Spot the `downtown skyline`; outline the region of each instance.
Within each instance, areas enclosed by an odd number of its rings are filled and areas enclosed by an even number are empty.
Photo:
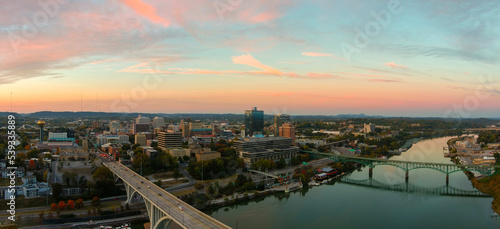
[[[12,111],[22,113],[41,111],[81,111],[171,113],[239,113],[256,106],[267,114],[278,113],[324,115],[363,113],[370,115],[424,117],[484,117],[499,117],[498,56],[500,49],[498,19],[499,6],[493,2],[479,1],[456,4],[452,1],[328,1],[310,2],[289,0],[281,2],[220,0],[179,2],[173,1],[131,0],[82,2],[48,0],[39,5],[29,1],[9,1],[1,7],[0,22],[0,111],[10,111],[10,97],[12,92]]]

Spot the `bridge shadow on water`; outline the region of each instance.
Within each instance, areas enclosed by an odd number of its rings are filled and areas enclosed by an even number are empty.
[[[372,178],[370,179],[358,180],[349,178],[349,175],[340,179],[340,183],[359,186],[366,187],[383,190],[387,190],[400,192],[415,193],[420,193],[432,195],[454,196],[467,197],[480,197],[491,198],[491,196],[483,193],[478,190],[464,190],[450,186],[445,185],[440,187],[423,187],[415,185],[410,182],[408,182],[397,184],[388,184],[384,183]]]

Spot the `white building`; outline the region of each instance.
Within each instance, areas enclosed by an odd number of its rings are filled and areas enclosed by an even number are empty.
[[[162,117],[155,117],[153,120],[153,128],[155,129],[160,128],[165,125],[164,120]]]
[[[136,120],[136,124],[150,124],[151,122],[150,118],[146,117],[142,117],[140,114]]]
[[[99,146],[103,145],[107,143],[107,137],[104,135],[98,135],[96,138],[97,143]]]
[[[111,121],[109,125],[110,131],[110,132],[115,133],[117,133],[119,128],[121,127],[120,123],[117,121]]]
[[[375,125],[370,123],[371,124],[366,124],[365,122],[364,127],[364,133],[368,133],[375,132],[375,127],[376,129]]]

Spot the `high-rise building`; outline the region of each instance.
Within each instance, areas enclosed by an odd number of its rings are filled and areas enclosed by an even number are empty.
[[[137,119],[136,120],[136,124],[148,124],[149,126],[150,122],[151,122],[149,117],[144,117],[140,115],[139,115]]]
[[[158,143],[159,147],[166,149],[169,148],[173,148],[182,147],[182,133],[180,132],[159,132],[158,135]]]
[[[281,127],[279,128],[279,132],[280,136],[290,138],[292,138],[292,145],[295,145],[295,126],[290,123],[283,123]]]
[[[150,132],[150,125],[148,124],[133,124],[133,134],[139,133],[142,132]]]
[[[120,122],[116,121],[111,121],[109,125],[110,131],[112,133],[117,133],[119,128],[121,127]]]
[[[164,120],[162,117],[155,117],[153,120],[153,128],[156,129],[163,127],[165,125]]]
[[[285,123],[291,122],[290,117],[290,115],[286,114],[276,114],[274,117],[274,136],[281,136],[280,133],[280,128],[284,122]]]
[[[370,133],[375,131],[375,125],[370,123],[371,124],[366,124],[365,122],[364,127],[364,132],[366,133]]]
[[[136,134],[135,137],[135,144],[139,144],[141,146],[146,146],[147,142],[147,139],[145,134],[139,133],[141,134]]]
[[[189,122],[181,122],[182,134],[183,137],[189,137],[190,133]]]
[[[190,122],[189,124],[189,128],[192,129],[202,129],[203,127],[203,123],[199,122]]]
[[[255,107],[251,110],[246,110],[245,113],[245,132],[246,136],[252,136],[256,134],[262,134],[264,125],[264,111],[258,110],[257,111],[257,107]]]

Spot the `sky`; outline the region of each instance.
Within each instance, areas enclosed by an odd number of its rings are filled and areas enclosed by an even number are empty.
[[[472,118],[483,117],[500,117],[499,58],[500,49],[499,4],[488,0],[468,1],[452,0],[430,1],[393,0],[309,1],[287,0],[195,0],[185,1],[163,0],[116,0],[102,1],[38,0],[4,1],[0,10],[0,110],[27,113],[39,111],[80,111],[178,113],[240,113],[255,106],[267,114],[288,113],[292,115],[315,114],[330,115],[356,113],[391,116]]]

